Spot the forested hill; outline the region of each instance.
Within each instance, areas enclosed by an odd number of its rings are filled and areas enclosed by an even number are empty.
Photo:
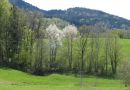
[[[54,10],[48,11],[45,13],[49,16],[61,18],[70,22],[76,25],[76,26],[85,25],[83,24],[88,25],[94,25],[99,22],[101,22],[105,23],[109,25],[113,28],[123,28],[130,27],[130,21],[126,19],[116,16],[108,14],[104,12],[90,9],[83,8],[79,8],[77,7],[75,8],[70,8],[65,11],[59,10]]]
[[[21,8],[28,10],[35,11],[39,11],[43,13],[43,15],[44,13],[46,17],[55,17],[60,18],[69,22],[76,25],[76,26],[87,25],[95,25],[97,23],[101,22],[106,24],[107,25],[111,26],[112,28],[116,28],[120,29],[129,28],[130,26],[130,20],[128,20],[124,18],[119,17],[114,15],[109,14],[101,11],[95,10],[84,8],[80,8],[78,7],[74,8],[70,8],[66,10],[52,10],[48,11],[42,10],[30,4],[25,2],[26,1],[18,0],[10,0],[11,2],[12,3]]]
[[[45,10],[42,10],[26,2],[22,0],[9,0],[11,4],[16,5],[16,6],[25,10],[36,11],[43,12]]]

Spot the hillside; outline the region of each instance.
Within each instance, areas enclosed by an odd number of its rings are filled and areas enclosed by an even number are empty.
[[[108,25],[113,28],[117,28],[122,29],[122,28],[124,29],[125,28],[126,29],[130,27],[130,20],[125,19],[117,16],[111,15],[107,13],[101,11],[95,10],[84,8],[80,8],[78,7],[74,8],[70,8],[66,10],[52,10],[48,11],[42,10],[30,4],[25,2],[26,1],[18,0],[10,0],[10,2],[14,4],[20,8],[22,8],[26,10],[37,11],[41,12],[47,17],[55,17],[60,18],[69,22],[76,25],[76,26],[87,25],[95,25],[97,23],[101,22],[105,24],[106,25]]]
[[[130,27],[130,21],[117,16],[111,15],[104,12],[90,9],[75,7],[77,8],[70,8],[65,11],[59,10],[51,10],[46,12],[47,15],[49,16],[61,18],[70,22],[78,26],[83,25],[95,25],[97,23],[101,22],[106,24],[107,25],[111,26],[113,28],[121,28]]]
[[[37,11],[42,12],[44,11],[28,3],[23,1],[24,0],[9,0],[11,4],[18,6],[20,8],[24,9],[24,10]]]
[[[0,69],[0,90],[87,90],[85,89],[90,90],[127,90],[127,88],[123,86],[123,84],[118,80],[107,79],[94,77],[95,76],[89,76],[84,78],[83,81],[85,84],[85,86],[81,88],[80,85],[80,78],[77,77],[64,75],[54,74],[46,76],[38,76],[30,75],[26,73],[19,71],[11,69],[7,69],[2,68],[4,69]]]

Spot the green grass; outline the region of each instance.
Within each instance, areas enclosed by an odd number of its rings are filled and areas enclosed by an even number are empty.
[[[87,76],[83,78],[83,86],[81,87],[80,85],[81,79],[77,77],[64,75],[54,74],[46,76],[36,76],[32,75],[22,72],[16,70],[8,69],[0,69],[0,90],[127,90],[129,89],[125,88],[121,81],[117,80],[108,79],[102,78],[91,76]]]
[[[124,56],[122,56],[124,60],[130,60],[130,39],[120,39],[120,42],[122,54]]]

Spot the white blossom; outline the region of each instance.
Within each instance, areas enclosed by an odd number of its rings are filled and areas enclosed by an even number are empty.
[[[76,27],[72,25],[67,25],[69,26],[66,26],[63,30],[65,37],[74,39],[77,35],[78,32]]]
[[[46,30],[49,40],[49,42],[52,48],[53,46],[54,48],[60,45],[62,45],[62,41],[63,33],[60,29],[59,31],[58,27],[54,24],[53,24],[49,25],[49,26]]]

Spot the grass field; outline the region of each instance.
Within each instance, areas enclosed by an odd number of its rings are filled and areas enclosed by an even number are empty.
[[[123,56],[121,57],[125,60],[130,60],[130,39],[120,39],[121,51],[123,52],[121,52]]]
[[[81,88],[80,84],[81,80],[79,77],[77,77],[70,75],[67,76],[67,75],[52,74],[47,76],[36,76],[25,73],[20,71],[10,69],[6,69],[2,68],[0,70],[0,90],[130,90],[130,88],[126,87],[124,87],[123,83],[121,81],[117,80],[110,79],[97,77],[93,76],[87,76],[83,78],[83,85]],[[126,39],[122,39],[124,40],[120,40],[122,52],[123,54],[122,58],[125,59],[130,59],[130,40]]]
[[[108,79],[104,78],[99,78],[92,76],[87,76],[83,78],[83,85],[81,88],[80,83],[81,79],[77,77],[64,75],[54,74],[47,76],[36,76],[30,75],[26,73],[15,70],[9,69],[0,69],[0,90],[129,90],[128,88],[124,87],[124,86],[121,81],[117,80]]]

